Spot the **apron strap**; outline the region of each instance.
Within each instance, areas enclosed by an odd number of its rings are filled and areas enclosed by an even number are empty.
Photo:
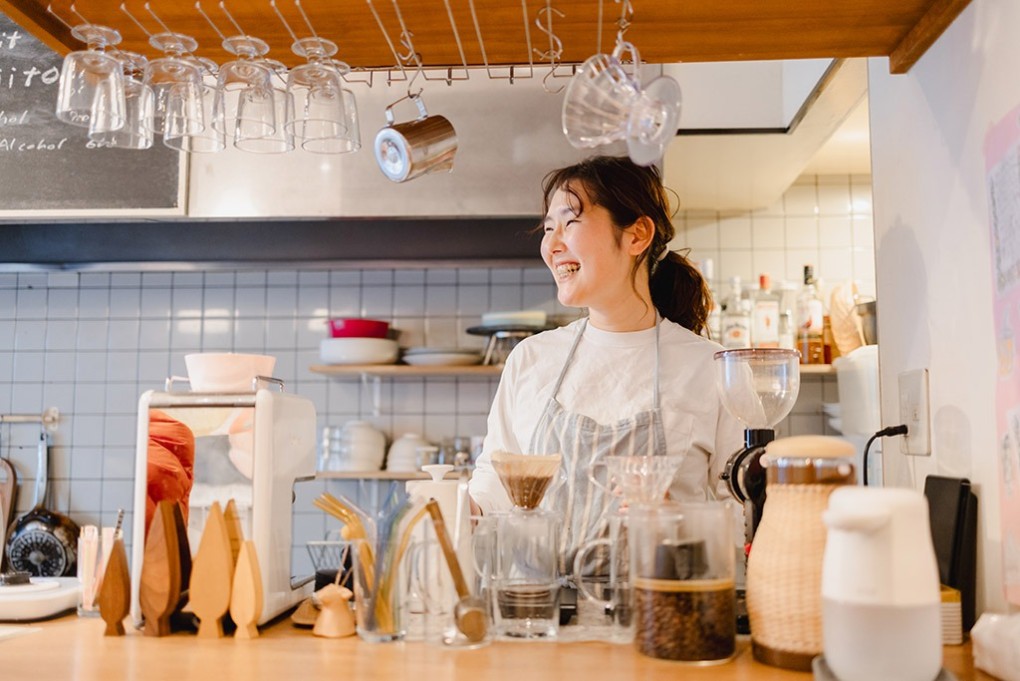
[[[565,359],[559,375],[551,393],[550,399],[555,399],[560,388],[580,340],[586,328],[589,319],[585,317],[580,325],[567,356]]]

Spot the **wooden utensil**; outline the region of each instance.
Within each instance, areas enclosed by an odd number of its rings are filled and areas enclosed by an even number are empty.
[[[487,622],[482,601],[470,594],[452,543],[446,530],[444,521],[438,503],[435,499],[431,499],[425,504],[433,522],[436,535],[450,571],[459,600],[455,607],[454,615],[457,628],[470,642],[478,642],[485,638],[487,630]]]
[[[130,609],[131,586],[125,547],[122,539],[117,539],[114,543],[108,559],[97,599],[100,615],[106,624],[104,636],[123,636],[125,632],[123,621]]]
[[[225,517],[218,502],[214,502],[210,508],[193,566],[189,588],[189,602],[191,610],[200,620],[198,636],[204,638],[218,638],[223,636],[222,616],[229,610],[234,566],[230,538]]]
[[[0,512],[4,520],[5,525],[11,523],[15,507],[15,495],[17,491],[17,474],[12,464],[5,459],[0,458]]]
[[[192,570],[192,555],[189,542],[186,522],[185,522],[181,505],[179,502],[173,504],[175,532],[177,539],[178,550],[180,569],[180,582],[182,593],[182,597],[186,595],[186,591],[189,587]],[[183,602],[179,604],[183,607]]]
[[[181,591],[181,568],[175,509],[176,502],[164,500],[159,502],[156,508],[145,545],[140,587],[140,604],[145,621],[144,634],[151,636],[164,636],[170,634],[169,618],[178,605]]]
[[[255,638],[259,635],[257,624],[263,608],[262,580],[254,543],[247,539],[241,546],[234,575],[230,603],[230,614],[237,626],[235,637],[245,639]]]

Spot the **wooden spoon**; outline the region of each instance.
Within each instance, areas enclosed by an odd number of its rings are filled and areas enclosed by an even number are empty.
[[[436,535],[450,571],[459,599],[454,611],[455,623],[459,631],[472,643],[483,641],[487,632],[487,622],[483,602],[479,598],[471,596],[465,580],[454,548],[445,527],[445,523],[437,501],[432,498],[425,504],[433,522]]]

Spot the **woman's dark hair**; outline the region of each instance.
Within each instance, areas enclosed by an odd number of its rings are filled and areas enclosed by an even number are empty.
[[[553,195],[560,189],[572,195],[584,210],[579,190],[583,190],[592,205],[601,206],[608,211],[615,227],[621,232],[645,215],[654,223],[655,232],[649,248],[637,257],[633,276],[637,275],[643,263],[647,262],[652,301],[661,316],[700,334],[705,327],[712,300],[707,286],[699,271],[683,254],[668,250],[668,245],[675,235],[667,193],[657,168],[637,165],[625,157],[595,156],[571,166],[552,171],[543,180],[544,207],[543,212],[547,214]]]

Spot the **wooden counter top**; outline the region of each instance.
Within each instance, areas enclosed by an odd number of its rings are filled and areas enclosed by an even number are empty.
[[[184,633],[160,639],[145,637],[133,630],[123,638],[103,638],[103,621],[69,616],[53,621],[20,626],[37,631],[0,640],[0,677],[13,681],[44,680],[104,681],[111,680],[222,681],[226,679],[308,681],[325,678],[334,681],[372,680],[455,681],[531,681],[575,679],[586,681],[623,681],[653,679],[723,681],[810,681],[811,675],[762,666],[752,659],[747,641],[739,642],[737,658],[731,663],[710,667],[694,667],[643,657],[629,646],[604,643],[537,643],[497,642],[476,650],[450,650],[419,642],[367,644],[354,637],[334,641],[314,637],[309,630],[294,628],[286,618],[264,629],[260,638],[252,640],[206,640]],[[992,681],[992,677],[974,670],[969,645],[944,648],[944,663],[960,681]]]

